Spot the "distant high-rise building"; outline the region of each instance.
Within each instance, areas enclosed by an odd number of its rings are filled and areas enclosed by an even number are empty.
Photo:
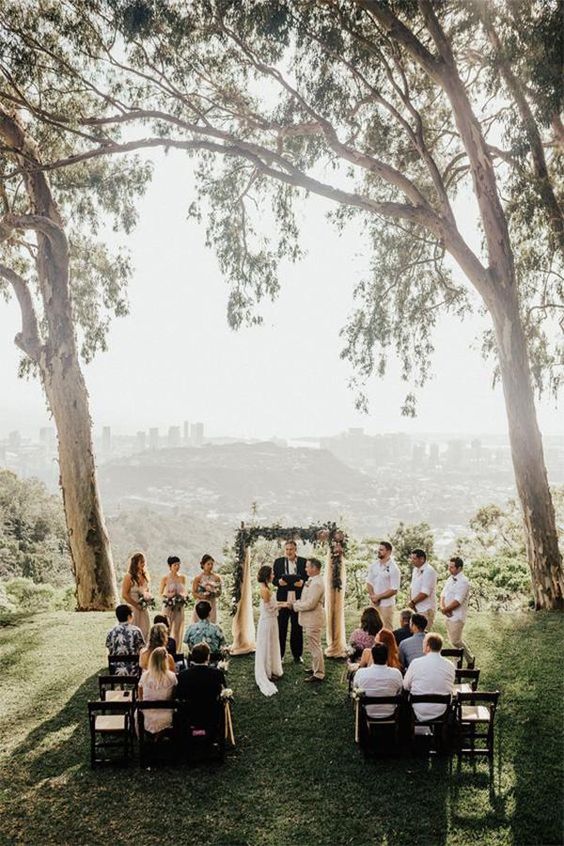
[[[176,426],[170,426],[168,432],[168,444],[169,448],[175,448],[181,446],[181,432],[180,427]]]
[[[10,432],[8,436],[8,445],[10,449],[16,449],[20,447],[22,441],[20,432],[17,430],[13,430],[15,431]]]
[[[149,428],[149,448],[152,450],[159,450],[159,428]]]
[[[414,466],[421,466],[424,461],[426,453],[426,445],[423,443],[416,443],[413,445],[412,456],[412,461]]]
[[[431,466],[437,466],[439,463],[439,445],[436,443],[431,443],[429,453],[429,462]]]
[[[464,442],[461,440],[453,440],[448,442],[447,449],[447,457],[450,464],[457,465],[463,464]]]
[[[188,445],[190,441],[190,425],[189,421],[184,421],[183,426],[183,441],[185,445]]]
[[[111,452],[111,427],[105,426],[102,431],[102,447],[105,452]]]
[[[472,440],[470,445],[471,451],[471,457],[474,462],[481,462],[483,455],[482,445],[479,439]]]
[[[146,449],[146,432],[141,430],[136,433],[136,447],[137,451],[141,452]]]
[[[191,441],[194,446],[201,446],[203,442],[204,436],[204,424],[200,422],[191,425]]]

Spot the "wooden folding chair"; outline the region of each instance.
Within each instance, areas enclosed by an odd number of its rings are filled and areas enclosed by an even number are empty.
[[[91,765],[93,769],[97,764],[114,763],[128,764],[132,755],[133,747],[132,718],[133,710],[131,701],[118,702],[114,701],[88,702],[88,710],[91,746]]]
[[[156,763],[176,763],[180,758],[182,751],[181,728],[182,713],[184,709],[183,703],[176,700],[137,700],[135,707],[139,744],[139,766],[143,767]],[[166,710],[172,712],[172,723],[170,727],[155,733],[147,731],[145,725],[145,713],[149,710]]]
[[[441,651],[441,655],[446,658],[454,658],[457,660],[455,661],[457,669],[462,669],[463,665],[464,650],[460,648],[442,648]]]
[[[396,751],[400,750],[401,708],[404,698],[401,694],[394,696],[371,696],[364,694],[358,703],[359,713],[359,746],[365,755],[372,751],[376,752],[376,737],[379,736],[382,741],[381,746],[382,751]],[[374,716],[367,713],[367,707],[376,706],[393,706],[393,712],[386,716]]]
[[[457,669],[455,671],[455,692],[472,692],[477,690],[479,681],[480,671],[479,669]]]
[[[429,728],[433,742],[429,750],[430,754],[439,754],[445,750],[447,743],[447,735],[452,706],[452,698],[450,694],[410,694],[408,702],[411,707],[411,731],[412,745],[416,742],[416,737],[424,732],[417,732],[417,729]],[[416,714],[413,706],[422,704],[439,704],[444,705],[444,711],[436,717],[424,718],[419,718]]]
[[[459,761],[462,755],[474,756],[485,755],[492,761],[494,753],[494,730],[495,718],[499,697],[499,691],[492,692],[478,691],[467,693],[459,693],[456,700],[457,736],[457,752]]]
[[[98,679],[100,700],[105,701],[135,701],[137,694],[139,679],[137,675],[99,675]]]

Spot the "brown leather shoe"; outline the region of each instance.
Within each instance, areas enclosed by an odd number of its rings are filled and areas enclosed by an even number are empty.
[[[318,677],[312,674],[305,679],[304,678],[305,683],[320,683],[324,682],[324,679]]]

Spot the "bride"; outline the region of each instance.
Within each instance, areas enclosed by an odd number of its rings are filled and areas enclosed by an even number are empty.
[[[255,660],[255,680],[262,693],[266,696],[271,696],[278,692],[273,680],[280,678],[283,674],[277,621],[278,609],[282,607],[287,607],[287,603],[277,603],[270,588],[273,578],[273,570],[271,566],[265,565],[260,568],[257,579],[260,584],[260,613],[257,630]]]

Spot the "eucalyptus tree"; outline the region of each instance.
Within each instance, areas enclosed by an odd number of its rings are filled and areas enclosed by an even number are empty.
[[[332,215],[337,227],[358,220],[373,272],[354,287],[358,305],[344,329],[344,354],[355,366],[360,405],[364,403],[363,384],[374,372],[383,373],[392,351],[401,359],[405,380],[420,387],[429,374],[433,349],[432,331],[441,312],[462,318],[473,307],[490,316],[491,328],[484,338],[484,352],[494,355],[494,371],[503,385],[512,453],[537,607],[562,608],[564,583],[554,515],[534,401],[535,390],[558,389],[562,359],[562,135],[559,55],[552,45],[559,32],[557,1],[513,0],[490,4],[420,0],[263,0],[206,0],[191,4],[161,0],[100,0],[90,3],[69,0],[54,14],[50,3],[53,32],[74,16],[88,36],[77,39],[71,56],[44,50],[41,38],[34,44],[42,63],[85,93],[85,106],[69,115],[36,100],[18,104],[39,119],[50,119],[73,134],[74,150],[42,165],[54,170],[137,149],[158,147],[184,149],[195,162],[199,191],[191,213],[207,215],[207,237],[231,286],[227,316],[233,326],[260,320],[256,302],[279,291],[279,260],[300,257],[295,205],[301,194],[317,194],[334,204]],[[414,412],[414,394],[407,394],[404,412]],[[543,49],[547,67],[539,73],[537,57]]]
[[[14,340],[22,353],[21,372],[38,374],[57,429],[60,481],[76,587],[77,607],[81,610],[112,609],[116,598],[116,577],[97,484],[88,395],[79,360],[80,354],[87,362],[105,343],[110,315],[126,313],[125,285],[130,272],[128,256],[119,251],[112,255],[96,237],[104,219],[129,231],[136,217],[132,200],[142,189],[148,175],[147,167],[101,160],[48,174],[43,170],[43,161],[66,155],[71,148],[53,123],[26,118],[21,107],[28,96],[41,100],[45,89],[54,84],[51,76],[6,28],[0,51],[0,138],[1,142],[0,183],[2,214],[0,221],[0,289],[5,298],[15,297],[21,313],[21,329]],[[70,114],[76,107],[75,91],[59,90],[58,108]]]

